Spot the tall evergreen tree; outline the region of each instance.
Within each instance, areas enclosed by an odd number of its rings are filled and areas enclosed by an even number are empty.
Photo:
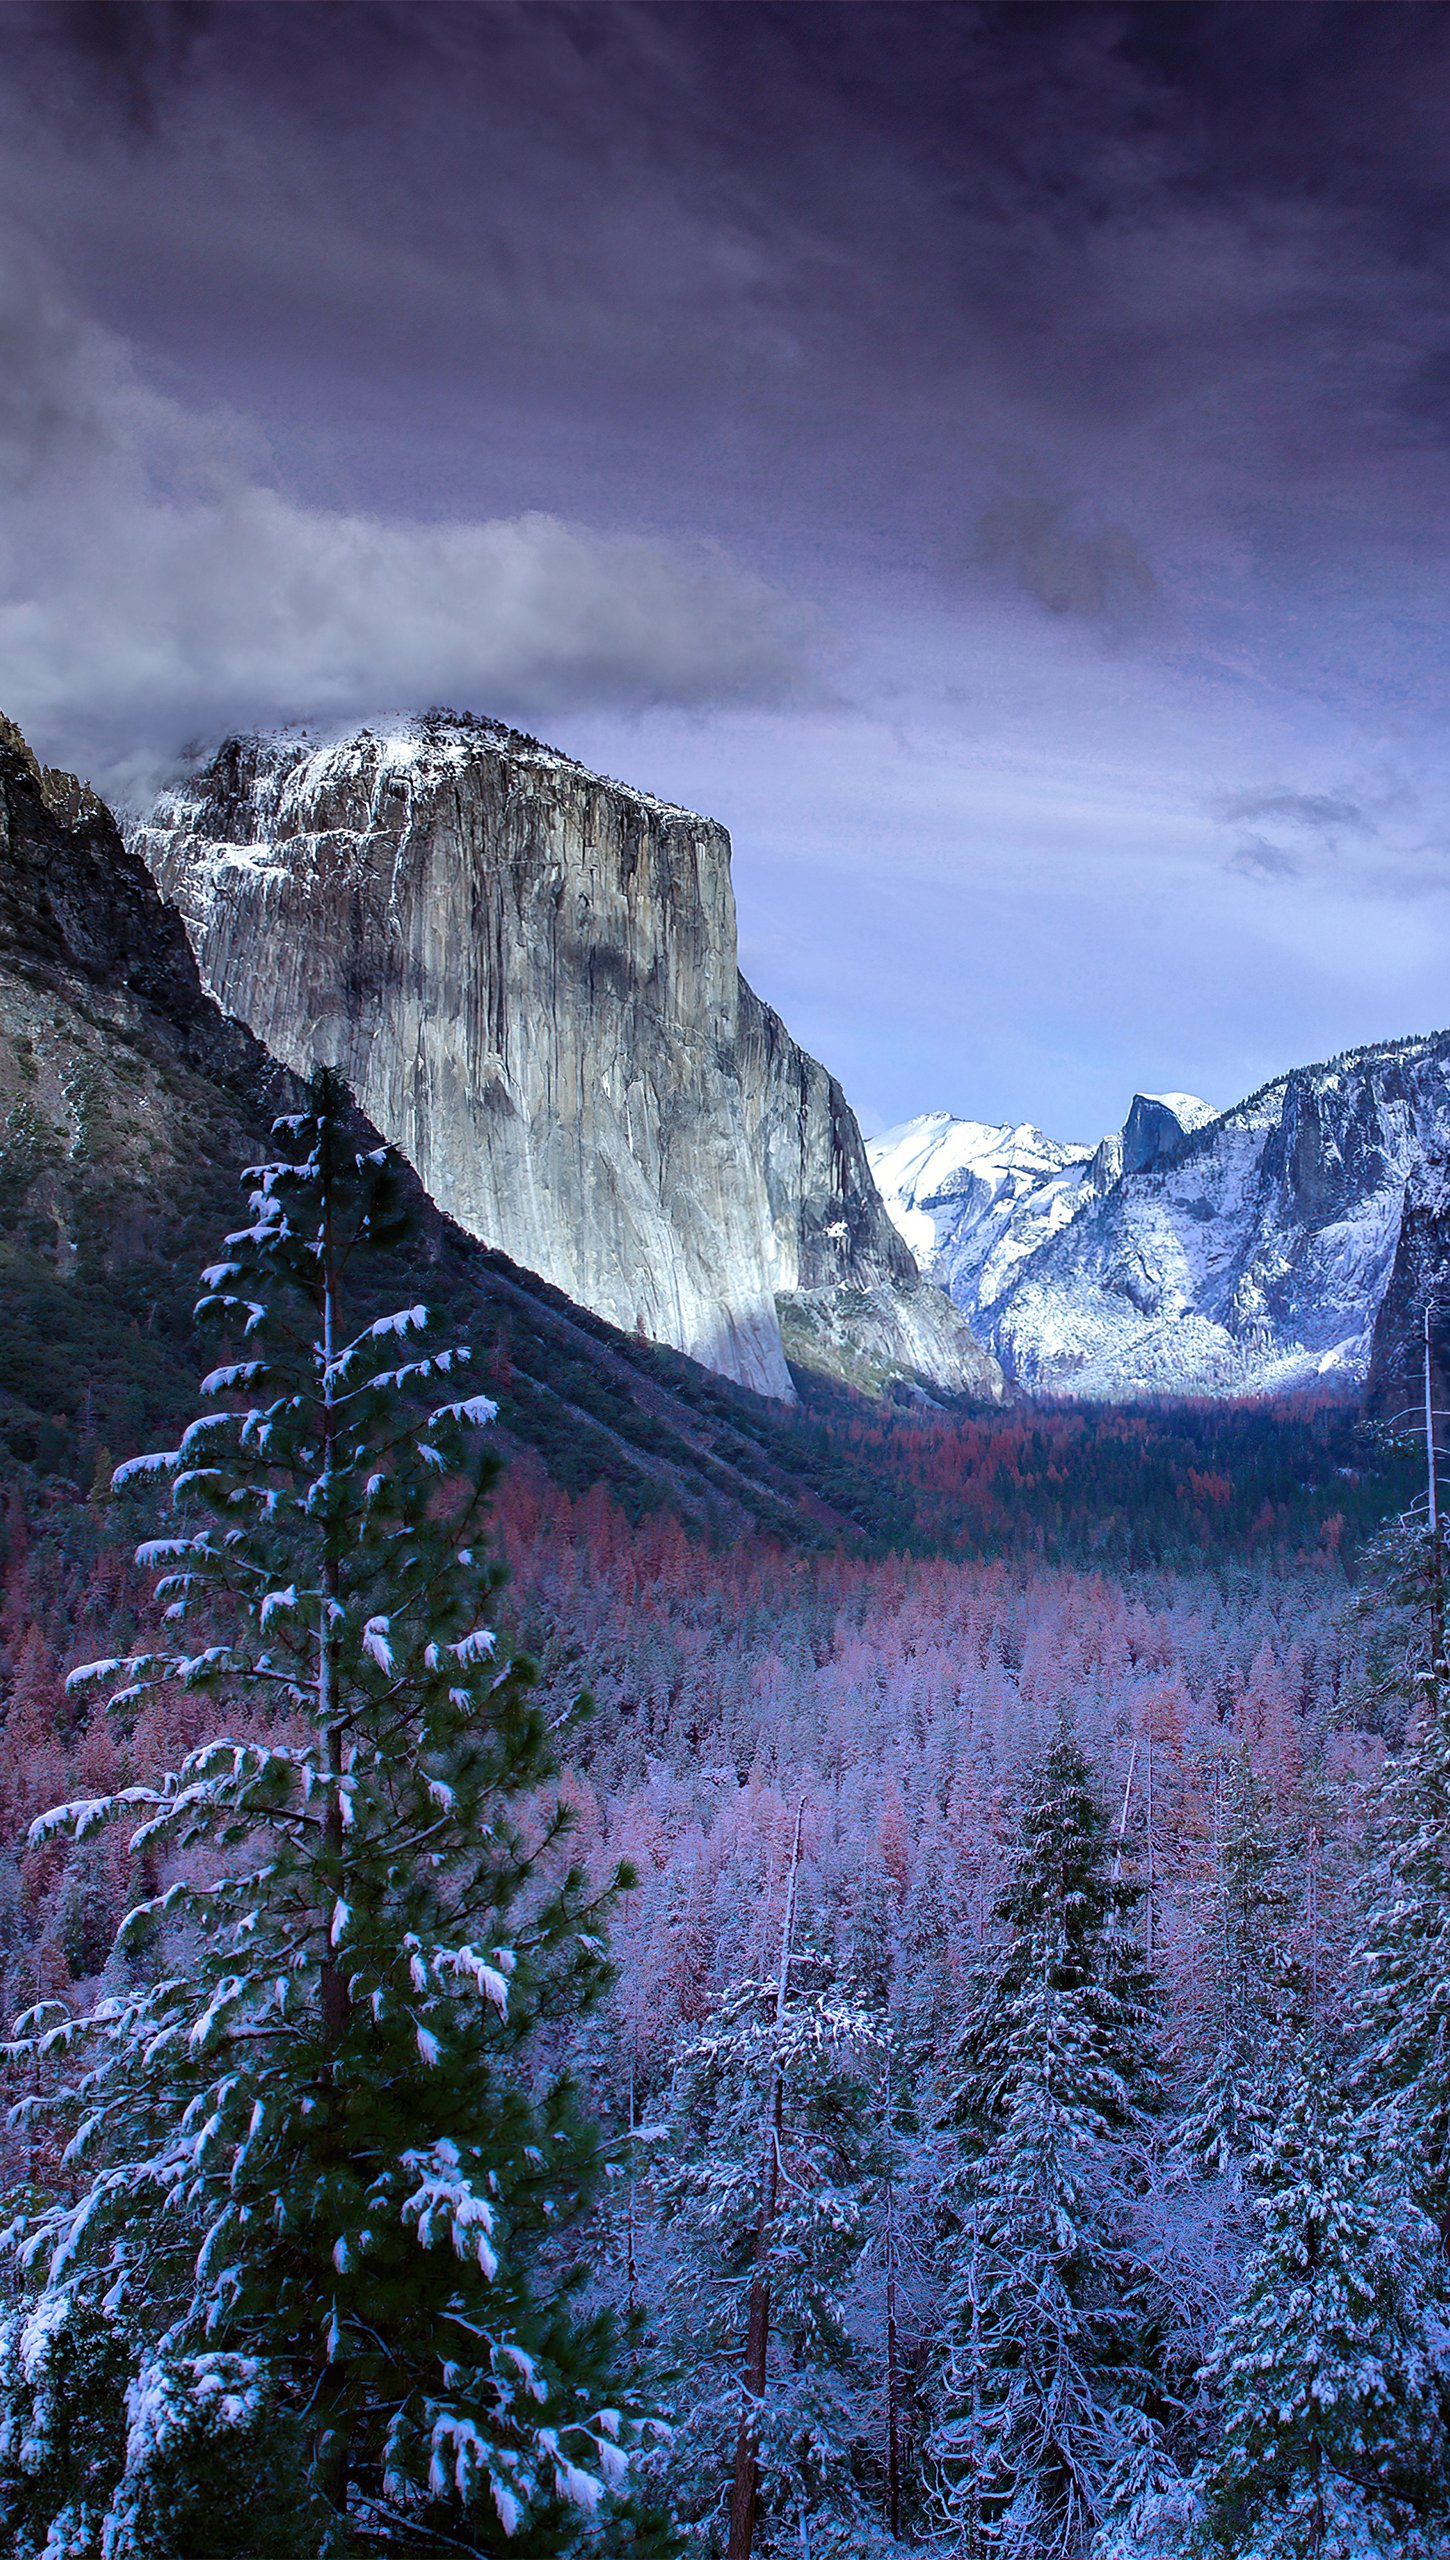
[[[1225,1770],[1216,1812],[1213,1871],[1198,1914],[1204,1953],[1181,2055],[1192,2083],[1189,2103],[1175,2135],[1178,2151],[1208,2173],[1241,2182],[1273,2128],[1288,2056],[1307,2019],[1307,1990],[1296,1938],[1301,1910],[1287,1842],[1266,1787],[1241,1749]]]
[[[1450,2366],[1447,2294],[1433,2227],[1371,2155],[1322,2056],[1310,2047],[1292,2076],[1277,2125],[1262,2157],[1264,2236],[1242,2303],[1222,2334],[1214,2359],[1223,2421],[1222,2443],[1206,2478],[1205,2549],[1241,2560],[1430,2560],[1450,2547],[1450,2440],[1445,2425]]]
[[[1370,2104],[1392,2107],[1402,2122],[1415,2188],[1439,2226],[1443,2246],[1450,2253],[1450,1682],[1426,1679],[1419,1715],[1381,1790],[1367,1875],[1367,1907],[1362,1943],[1364,2045],[1357,2076],[1360,2092]]]
[[[324,1078],[308,1114],[277,1125],[287,1153],[249,1175],[250,1219],[205,1278],[200,1311],[240,1337],[176,1448],[119,1470],[120,1481],[168,1485],[174,1527],[145,1546],[164,1627],[157,1649],[73,1675],[109,1685],[122,1718],[159,1687],[205,1693],[232,1719],[161,1782],[60,1809],[42,1824],[80,1838],[117,1819],[170,1878],[127,1919],[112,1990],[84,2017],[35,2012],[14,2049],[57,2082],[50,2101],[71,2123],[75,2182],[20,2217],[19,2253],[37,2292],[11,2333],[0,2410],[0,2498],[9,2500],[15,2549],[122,2559],[211,2548],[218,2480],[276,2483],[295,2464],[290,2531],[304,2550],[563,2551],[598,2547],[627,2433],[608,2323],[577,2310],[560,2242],[592,2194],[597,2146],[550,2040],[608,1979],[599,1905],[556,1855],[568,1821],[547,1795],[558,1753],[525,1662],[502,1655],[490,1615],[500,1577],[484,1547],[492,1404],[459,1384],[467,1349],[414,1347],[430,1322],[421,1305],[358,1321],[370,1269],[402,1230],[394,1167],[352,1137],[345,1094]],[[79,2407],[91,2429],[116,2371],[129,2376],[118,2435],[77,2484],[64,2449]],[[34,2445],[56,2447],[55,2513],[36,2512],[50,2475]]]
[[[959,2552],[1033,2560],[1076,2560],[1087,2552],[1126,2462],[1141,2444],[1150,2392],[1151,2287],[1131,2248],[1129,2146],[1142,2137],[1155,2092],[1150,1994],[1132,1922],[1137,1889],[1117,1875],[1114,1841],[1077,1743],[1062,1735],[1033,1777],[1022,1816],[1016,1869],[995,1910],[1006,1935],[977,1976],[976,2001],[956,2056],[944,2115],[958,2150],[942,2250],[946,2338],[931,2451],[942,2475],[943,2524]]]
[[[880,2506],[862,2488],[860,2454],[870,2394],[847,2323],[844,2299],[870,2233],[880,2169],[879,2036],[869,2015],[833,1987],[819,1960],[796,1957],[786,1999],[777,1980],[744,1980],[733,1986],[679,2061],[672,2098],[671,2135],[659,2177],[659,2204],[682,2252],[666,2315],[678,2375],[677,2430],[666,2459],[672,2504],[689,2540],[708,2552],[799,2553],[867,2556],[880,2538]],[[749,2467],[749,2511],[740,2497],[742,2452]]]

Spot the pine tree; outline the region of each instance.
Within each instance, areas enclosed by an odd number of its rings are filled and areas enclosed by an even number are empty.
[[[1207,2173],[1241,2182],[1272,2129],[1288,2051],[1307,2021],[1306,1988],[1296,1946],[1299,1909],[1284,1832],[1274,1816],[1270,1793],[1241,1750],[1225,1770],[1216,1809],[1213,1877],[1202,1920],[1206,1962],[1195,1990],[1194,2012],[1182,2044],[1194,2086],[1175,2138],[1178,2151]]]
[[[1392,2551],[1406,2560],[1430,2560],[1450,2547],[1450,2441],[1445,2424],[1450,2368],[1447,2297],[1433,2228],[1395,2179],[1374,2162],[1323,2057],[1310,2047],[1291,2078],[1279,2120],[1262,2159],[1264,2236],[1242,2304],[1227,2325],[1213,2358],[1223,2422],[1222,2443],[1205,2479],[1205,2548],[1237,2560],[1381,2560]]]
[[[305,2549],[591,2550],[626,2461],[609,2323],[577,2310],[560,2241],[592,2194],[597,2146],[549,2040],[608,1980],[599,1905],[556,1854],[568,1820],[546,1796],[558,1753],[524,1662],[503,1656],[489,1615],[500,1577],[484,1546],[492,1404],[456,1384],[468,1350],[412,1348],[430,1321],[422,1306],[346,1323],[403,1220],[393,1165],[352,1137],[345,1095],[324,1078],[308,1114],[277,1125],[289,1153],[248,1176],[251,1218],[206,1275],[200,1311],[242,1338],[201,1387],[204,1410],[173,1449],[119,1470],[121,1482],[168,1484],[174,1528],[145,1545],[164,1629],[157,1649],[72,1676],[110,1684],[121,1717],[165,1686],[211,1695],[230,1722],[162,1781],[60,1809],[42,1825],[79,1839],[116,1820],[171,1878],[126,1920],[111,1992],[81,2019],[35,2012],[12,2051],[55,2075],[80,2183],[20,2217],[19,2248],[39,2295],[11,2327],[0,2431],[0,2492],[18,2518],[36,2483],[25,2467],[44,2375],[128,2367],[115,2448],[69,2505],[81,2520],[17,2522],[16,2552],[195,2553],[218,2461],[233,2484],[294,2471],[293,2523]]]
[[[1443,2245],[1450,2253],[1450,1685],[1428,1681],[1419,1720],[1384,1782],[1377,1812],[1362,1945],[1364,2046],[1357,2075],[1359,2088],[1370,2104],[1390,2104],[1402,2121],[1417,2192],[1439,2225]]]
[[[865,2010],[833,1987],[823,1961],[796,1956],[785,2001],[778,1980],[743,1980],[732,1987],[678,2064],[672,2099],[670,2140],[659,2178],[659,2204],[681,2254],[668,2317],[678,2371],[677,2430],[666,2463],[673,2508],[690,2540],[715,2554],[745,2530],[747,2552],[799,2552],[803,2535],[815,2555],[867,2555],[876,2548],[880,2523],[856,2476],[862,2417],[857,2360],[843,2301],[868,2238],[878,2174],[880,2037]],[[747,2520],[742,2521],[740,2483],[742,2445],[752,2491]]]
[[[1140,2443],[1150,2389],[1151,2309],[1147,2277],[1132,2255],[1127,2147],[1142,2137],[1155,2091],[1149,1989],[1131,1924],[1137,1889],[1117,1876],[1112,1834],[1077,1744],[1063,1735],[1037,1770],[1023,1811],[1016,1869],[995,1910],[1008,1934],[978,1975],[974,2010],[960,2043],[944,2114],[958,2151],[942,2251],[944,2348],[931,2450],[941,2476],[943,2524],[959,2552],[1057,2559],[1086,2553],[1127,2459]]]

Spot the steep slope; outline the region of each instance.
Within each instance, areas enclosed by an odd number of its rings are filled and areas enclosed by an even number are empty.
[[[124,1295],[124,1274],[143,1264],[165,1265],[180,1227],[211,1210],[230,1217],[237,1206],[235,1171],[289,1083],[244,1030],[226,1020],[204,994],[180,919],[163,905],[145,868],[123,845],[109,812],[73,778],[41,770],[11,723],[0,723],[0,1251],[68,1284],[104,1283]]]
[[[1365,1399],[1371,1412],[1384,1419],[1407,1418],[1413,1431],[1420,1429],[1424,1394],[1424,1315],[1430,1310],[1431,1396],[1441,1451],[1445,1449],[1450,1421],[1450,1153],[1430,1156],[1410,1174],[1392,1266],[1374,1324]]]
[[[802,1348],[821,1330],[821,1293],[848,1327],[851,1299],[877,1304],[887,1331],[901,1302],[897,1368],[948,1388],[991,1391],[1000,1381],[966,1329],[941,1312],[933,1368],[923,1366],[911,1321],[922,1284],[876,1193],[855,1123],[838,1088],[739,979],[728,836],[718,824],[597,776],[536,742],[482,720],[437,714],[327,741],[298,732],[228,741],[204,769],[163,797],[133,841],[185,918],[206,986],[295,1069],[322,1059],[341,1068],[370,1118],[407,1155],[433,1199],[464,1227],[624,1330],[682,1349],[708,1367],[771,1397],[792,1398],[775,1301],[799,1301]]]
[[[197,1273],[241,1208],[237,1172],[265,1151],[272,1118],[297,1102],[296,1080],[205,994],[185,931],[101,803],[71,777],[42,771],[11,724],[0,719],[0,1459],[10,1486],[44,1507],[78,1502],[113,1457],[153,1443],[194,1410],[194,1383],[207,1348],[191,1331]],[[891,1488],[870,1478],[822,1433],[676,1355],[621,1333],[444,1219],[419,1191],[408,1259],[376,1273],[382,1303],[423,1293],[461,1337],[483,1347],[506,1443],[537,1456],[572,1491],[603,1483],[631,1510],[662,1506],[714,1536],[765,1527],[796,1543],[898,1537],[906,1514]]]
[[[1363,1049],[1281,1077],[1118,1182],[1035,1254],[995,1310],[990,1336],[1010,1374],[1031,1391],[1121,1397],[1155,1393],[1240,1394],[1322,1380],[1352,1387],[1364,1379],[1375,1320],[1395,1255],[1407,1179],[1450,1133],[1450,1033]]]

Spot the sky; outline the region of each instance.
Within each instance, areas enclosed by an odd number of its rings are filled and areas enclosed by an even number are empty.
[[[840,1078],[868,1130],[937,1108],[1089,1141],[1121,1122],[1134,1089],[1188,1090],[1225,1105],[1289,1065],[1450,1021],[1450,8],[1435,0],[1230,0],[1223,6],[601,0],[215,0],[0,0],[0,702],[40,752],[138,806],[181,750],[241,727],[448,704],[509,718],[605,771],[713,814],[731,828],[744,970]]]

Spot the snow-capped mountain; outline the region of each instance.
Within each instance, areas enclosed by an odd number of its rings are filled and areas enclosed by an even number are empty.
[[[1450,1032],[1362,1049],[1282,1076],[1220,1115],[1190,1095],[1136,1096],[1120,1137],[1097,1148],[1061,1147],[1032,1130],[1001,1131],[936,1115],[874,1141],[871,1162],[899,1227],[929,1258],[1015,1383],[1031,1392],[1123,1398],[1152,1394],[1241,1394],[1323,1380],[1361,1382],[1399,1239],[1407,1179],[1450,1142]]]
[[[940,1112],[925,1115],[868,1142],[867,1155],[891,1216],[924,1272],[944,1285],[979,1330],[1029,1258],[1079,1210],[1094,1149],[1056,1142],[1032,1125],[983,1124]]]
[[[1091,1202],[1109,1190],[1125,1169],[1141,1170],[1173,1151],[1187,1134],[1215,1118],[1213,1107],[1190,1095],[1135,1095],[1125,1126],[1093,1146],[1053,1140],[1032,1124],[983,1124],[940,1112],[923,1116],[868,1142],[868,1157],[890,1214],[923,1270],[944,1285],[979,1331],[992,1323],[995,1309],[1020,1278],[1026,1264]]]

